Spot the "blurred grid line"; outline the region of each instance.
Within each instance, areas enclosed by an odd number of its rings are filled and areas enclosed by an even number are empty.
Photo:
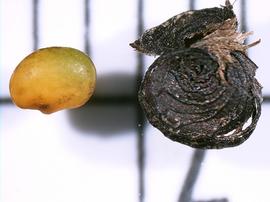
[[[194,10],[195,8],[195,0],[189,0],[189,8],[190,10]]]
[[[204,150],[196,149],[193,154],[190,166],[186,176],[186,178],[183,184],[179,198],[178,202],[191,202],[194,188],[201,169],[201,166],[206,154],[206,150]]]
[[[137,135],[137,152],[138,174],[138,181],[139,200],[140,202],[144,202],[145,196],[145,154],[146,156],[145,149],[145,119],[144,114],[141,108],[136,95],[140,87],[140,84],[143,77],[144,71],[144,63],[145,65],[144,57],[141,53],[137,53],[136,56],[136,61],[137,65],[136,72],[136,85],[134,93],[134,98],[136,97],[136,122],[137,129],[136,127]],[[137,35],[138,37],[143,33],[144,29],[144,0],[138,0],[137,5]]]
[[[87,55],[91,55],[90,50],[90,0],[84,0],[84,50]]]
[[[136,104],[137,100],[137,96],[136,95],[132,96],[128,95],[108,96],[98,95],[100,96],[93,96],[89,102],[92,105],[131,105]],[[13,103],[10,97],[1,97],[0,100],[0,105],[13,105]],[[264,96],[263,97],[263,104],[270,104],[270,95],[266,95]]]
[[[39,21],[38,23],[39,17],[39,0],[34,0],[32,1],[33,9],[33,14],[32,19],[33,25],[33,29],[32,34],[33,32],[33,50],[37,50],[39,46]]]
[[[246,9],[247,5],[246,7],[247,0],[241,0],[240,3],[241,7],[240,5],[240,29],[242,32],[246,32],[248,30],[247,23],[247,15],[246,11],[247,7]]]

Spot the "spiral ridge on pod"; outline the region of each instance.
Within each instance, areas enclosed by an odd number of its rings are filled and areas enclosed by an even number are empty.
[[[260,87],[254,77],[257,66],[252,62],[243,54],[239,52],[232,53],[233,63],[227,63],[226,77],[228,84],[221,83],[217,73],[218,65],[214,56],[201,49],[189,48],[160,56],[149,68],[146,74],[139,93],[139,100],[143,108],[150,123],[162,131],[164,135],[175,141],[197,148],[220,148],[232,146],[236,146],[246,140],[254,129],[260,113],[260,101],[261,97],[255,93],[260,91]],[[245,131],[243,124],[251,118],[253,119]]]

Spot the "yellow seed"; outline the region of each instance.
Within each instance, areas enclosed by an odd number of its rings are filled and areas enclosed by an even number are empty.
[[[76,108],[81,106],[87,102],[91,96],[93,94],[96,82],[96,73],[94,64],[89,57],[82,52],[73,48],[63,47],[51,47],[38,50],[32,53],[22,60],[13,73],[10,79],[10,94],[13,101],[19,108],[36,109],[44,113],[49,114],[64,109]]]

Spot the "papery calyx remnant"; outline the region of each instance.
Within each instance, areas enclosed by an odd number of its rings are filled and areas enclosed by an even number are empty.
[[[262,101],[261,86],[255,78],[256,64],[249,59],[246,50],[260,42],[260,39],[246,46],[243,42],[253,32],[237,32],[237,21],[231,3],[227,0],[224,6],[184,12],[169,19],[156,27],[146,30],[139,39],[129,45],[142,53],[159,56],[148,69],[142,82],[138,95],[140,103],[150,123],[161,131],[164,135],[173,140],[195,148],[212,149],[218,149],[236,146],[244,142],[254,131],[261,113],[261,105]]]

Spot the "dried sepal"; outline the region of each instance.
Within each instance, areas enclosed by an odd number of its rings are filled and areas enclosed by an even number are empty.
[[[193,10],[182,13],[175,16],[171,18],[159,25],[155,27],[149,29],[145,31],[139,39],[130,44],[134,48],[138,51],[150,55],[159,55],[169,53],[181,49],[190,47],[194,43],[195,43],[216,30],[228,19],[234,18],[236,17],[233,11],[231,6],[228,5],[221,8],[216,7],[193,11]]]

